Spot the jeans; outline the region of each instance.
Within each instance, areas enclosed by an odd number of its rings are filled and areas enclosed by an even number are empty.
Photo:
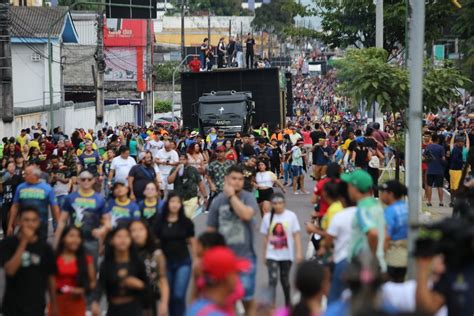
[[[246,272],[239,275],[240,280],[245,291],[245,297],[244,295],[243,301],[249,301],[253,300],[255,294],[256,278],[256,266],[257,258],[255,257],[247,257],[249,258],[245,258],[250,262],[251,262],[251,266],[250,270]]]
[[[328,296],[328,304],[329,304],[338,300],[339,300],[345,288],[343,278],[343,274],[346,268],[348,263],[346,259],[343,260],[335,264],[332,277],[330,290]]]
[[[290,306],[291,302],[290,291],[290,287],[289,276],[292,262],[288,260],[283,261],[279,261],[267,259],[267,264],[269,279],[269,284],[271,299],[271,301],[274,305],[276,297],[276,289],[278,281],[278,273],[279,271],[281,285],[283,290],[285,301],[285,306]]]
[[[181,316],[185,315],[186,307],[186,296],[189,282],[191,275],[192,270],[192,266],[191,257],[186,257],[188,258],[177,260],[172,259],[174,258],[167,258],[167,275],[170,289],[169,310],[169,316]]]
[[[284,167],[284,183],[288,183],[288,181],[289,179],[291,183],[293,180],[293,176],[291,170],[291,164],[285,162],[283,165]]]
[[[247,50],[246,53],[246,64],[247,68],[252,68],[254,67],[253,62],[254,64],[254,53]]]

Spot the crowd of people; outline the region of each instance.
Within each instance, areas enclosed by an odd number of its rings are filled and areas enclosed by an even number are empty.
[[[322,80],[300,76],[294,80],[295,117],[283,128],[260,125],[247,134],[237,133],[231,138],[225,136],[223,130],[210,129],[206,135],[188,128],[167,129],[158,124],[139,126],[129,123],[114,127],[107,125],[99,131],[78,128],[68,136],[58,126],[49,133],[39,124],[20,131],[19,135],[4,139],[1,149],[2,239],[0,246],[0,263],[5,270],[6,282],[2,310],[4,315],[85,315],[87,310],[98,316],[105,306],[107,315],[213,316],[236,315],[241,302],[246,315],[384,315],[388,314],[413,315],[417,313],[464,316],[473,314],[473,265],[466,262],[454,268],[445,264],[441,256],[419,257],[417,261],[419,270],[416,281],[405,281],[409,261],[407,187],[395,179],[380,179],[380,169],[387,166],[394,151],[389,142],[404,126],[399,114],[386,115],[383,130],[378,122],[368,123],[364,116],[342,110],[334,92],[336,80],[330,75]],[[474,135],[473,122],[460,109],[458,116],[429,115],[425,120],[423,154],[424,185],[427,207],[432,205],[431,187],[438,188],[439,206],[444,206],[443,191],[450,190],[452,199],[474,188],[474,151],[469,147]],[[268,276],[268,297],[265,302],[256,299],[256,279],[258,260],[263,258]],[[311,202],[312,208],[296,210],[287,200],[286,190]],[[205,232],[197,231],[194,218],[202,213],[207,217]],[[296,303],[289,271],[296,265],[295,289],[301,294]],[[277,305],[278,280],[283,290],[285,304]],[[256,233],[263,237],[263,249],[256,249]],[[309,234],[310,244],[302,245],[302,233]]]

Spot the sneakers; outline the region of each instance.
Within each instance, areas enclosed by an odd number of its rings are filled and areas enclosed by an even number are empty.
[[[427,207],[432,207],[432,204],[431,203],[427,203]]]
[[[443,203],[439,203],[439,207],[444,207],[444,204]]]

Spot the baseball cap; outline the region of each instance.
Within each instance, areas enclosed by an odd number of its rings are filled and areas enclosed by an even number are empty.
[[[369,191],[373,186],[373,182],[372,178],[369,173],[363,170],[357,169],[359,170],[356,170],[351,173],[346,173],[341,175],[341,180],[356,187],[360,192],[365,193]]]
[[[394,180],[390,180],[386,182],[377,187],[379,191],[382,191],[394,193],[397,196],[403,196],[407,194],[407,190],[405,186],[401,183],[398,181]]]
[[[217,146],[215,150],[217,152],[221,152],[225,151],[225,147],[221,145],[222,146]]]
[[[202,270],[204,274],[213,280],[222,280],[228,275],[232,273],[237,273],[249,271],[251,267],[251,263],[246,259],[238,258],[230,248],[223,246],[218,246],[208,249],[204,254],[202,260]]]

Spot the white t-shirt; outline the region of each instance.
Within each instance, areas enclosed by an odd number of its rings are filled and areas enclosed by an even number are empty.
[[[116,156],[112,161],[110,169],[115,171],[114,172],[114,177],[116,182],[122,182],[128,185],[127,179],[130,171],[133,166],[136,165],[136,161],[131,157],[130,156],[126,159],[124,159],[120,156]]]
[[[152,139],[152,140],[149,141],[148,145],[148,149],[152,154],[153,158],[157,158],[158,152],[159,150],[163,149],[164,145],[164,142],[160,140],[158,141],[156,141]]]
[[[287,260],[294,261],[295,253],[294,254],[295,242],[293,238],[293,234],[300,231],[299,222],[295,213],[289,210],[285,210],[282,214],[274,214],[270,229],[270,219],[271,213],[265,214],[261,224],[260,230],[261,234],[268,236],[268,241],[266,253],[266,259],[269,259],[279,261],[283,261]]]
[[[264,171],[266,172],[257,172],[256,175],[256,182],[259,187],[261,186],[262,187],[272,188],[273,186],[274,181],[276,180],[276,176],[273,172],[269,171]]]
[[[352,223],[357,207],[348,207],[334,215],[331,221],[327,230],[328,234],[334,237],[334,251],[333,255],[335,264],[347,258],[348,254],[348,250],[350,242],[351,237]]]
[[[155,158],[158,158],[160,162],[164,162],[175,163],[179,162],[179,157],[176,151],[174,150],[166,151],[165,147],[164,149],[160,149],[157,153],[157,157]],[[173,167],[174,166],[159,164],[159,167],[161,175],[167,177],[170,173]]]

